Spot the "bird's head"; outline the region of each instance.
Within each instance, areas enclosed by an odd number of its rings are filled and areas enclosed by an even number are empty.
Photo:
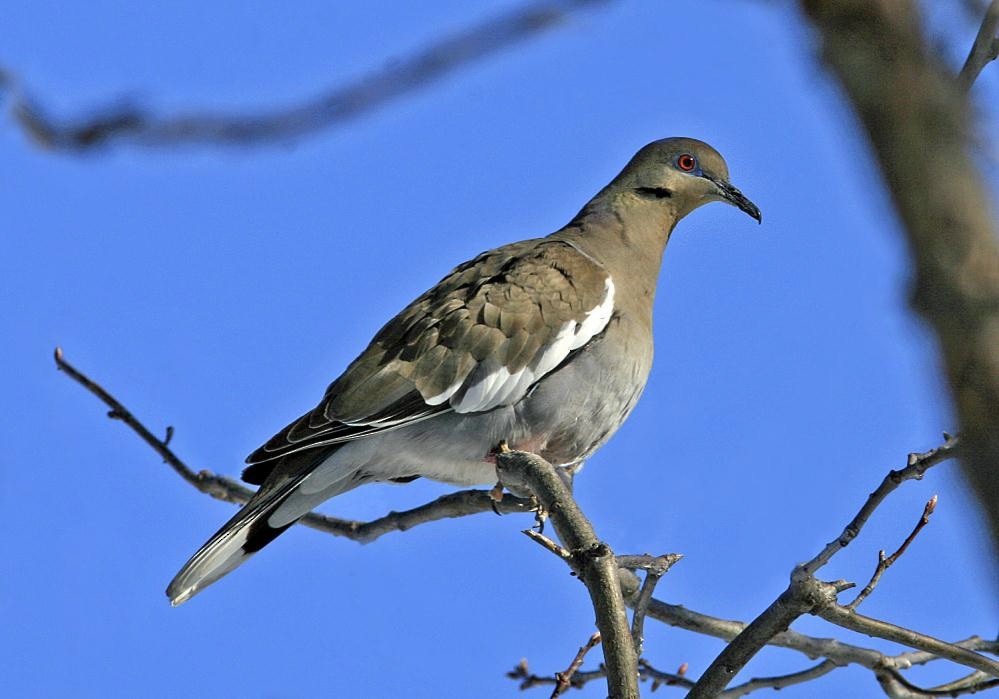
[[[642,148],[632,159],[615,181],[619,190],[629,191],[644,199],[665,200],[680,217],[709,202],[722,201],[735,206],[759,222],[763,220],[759,208],[729,182],[728,167],[721,155],[708,144],[691,138],[675,137],[655,141]]]

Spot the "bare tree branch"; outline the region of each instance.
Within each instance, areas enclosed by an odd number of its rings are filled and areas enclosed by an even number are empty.
[[[942,659],[934,654],[923,651],[911,651],[892,656],[886,656],[880,651],[843,642],[835,639],[813,637],[791,630],[787,630],[770,639],[768,645],[794,650],[810,658],[824,657],[836,661],[838,665],[855,664],[874,671],[883,667],[900,670]],[[744,622],[722,619],[654,599],[649,604],[648,616],[664,624],[727,641],[733,640],[748,625]],[[963,648],[994,653],[999,652],[999,641],[984,640],[977,635],[953,644]]]
[[[875,649],[861,647],[830,638],[818,638],[787,630],[768,640],[768,645],[786,648],[800,652],[809,658],[824,657],[837,666],[858,665],[874,671],[876,675],[888,671],[895,672],[942,659],[946,656],[924,651],[907,652],[890,657]],[[649,607],[649,616],[665,624],[697,633],[716,637],[731,642],[747,625],[741,622],[726,620],[702,614],[677,605],[673,605],[653,599]],[[967,650],[975,650],[999,654],[999,641],[987,640],[974,636],[951,645]]]
[[[921,479],[928,469],[956,455],[960,441],[957,437],[945,433],[943,445],[922,453],[910,453],[907,458],[907,465],[899,470],[890,470],[876,490],[872,492],[861,508],[839,536],[828,544],[819,554],[802,566],[804,573],[814,574],[830,560],[839,551],[849,545],[858,534],[876,509],[898,486],[907,481]]]
[[[994,477],[999,459],[999,316],[999,244],[992,206],[972,151],[967,93],[925,41],[916,0],[800,0],[800,5],[820,36],[825,61],[836,75],[867,134],[906,235],[915,272],[914,306],[935,331],[961,428],[963,470],[991,525],[994,553],[999,552],[999,478]],[[994,2],[986,15],[986,25],[995,21]]]
[[[922,454],[909,454],[905,469],[891,471],[867,500],[839,537],[831,542],[812,560],[794,568],[788,588],[755,619],[741,630],[736,638],[724,648],[703,674],[689,694],[689,699],[706,699],[718,696],[733,678],[764,645],[787,628],[796,619],[806,613],[818,613],[838,607],[836,594],[854,585],[843,581],[832,583],[819,582],[813,574],[828,562],[836,552],[847,546],[859,533],[870,516],[886,497],[905,481],[922,477],[927,469],[953,456],[958,443],[958,438],[945,435],[945,444]],[[832,610],[829,615],[838,619],[835,623],[844,625],[845,621]],[[924,645],[909,645],[914,648],[925,648]],[[979,665],[970,666],[981,669]]]
[[[637,659],[629,630],[625,606],[619,581],[617,561],[609,546],[598,539],[591,525],[576,504],[566,484],[553,466],[536,455],[524,452],[501,449],[496,456],[497,472],[503,484],[516,490],[527,490],[537,497],[543,509],[548,512],[561,541],[573,556],[574,566],[590,594],[603,645],[609,696],[615,699],[630,699],[638,696]]]
[[[588,641],[580,648],[567,669],[563,672],[558,672],[555,676],[556,684],[550,699],[555,699],[570,688],[572,679],[574,675],[580,668],[584,660],[586,655],[590,650],[601,642],[601,636],[599,632],[592,634]]]
[[[542,676],[531,673],[526,659],[522,659],[512,671],[505,673],[508,678],[520,681],[518,688],[522,691],[538,686],[556,685],[558,681],[554,675]],[[606,672],[603,666],[591,671],[576,670],[570,680],[569,686],[578,689],[595,680],[606,678]]]
[[[494,501],[486,490],[465,490],[445,495],[431,502],[405,512],[391,512],[385,516],[369,522],[346,520],[312,512],[298,521],[305,526],[362,543],[369,543],[389,532],[406,530],[424,523],[496,510],[501,513],[530,512],[534,505],[528,500],[505,494],[499,502]],[[196,489],[216,499],[244,505],[255,492],[235,481],[205,470],[194,472],[169,448],[168,444],[173,434],[173,427],[167,427],[165,439],[159,439],[120,402],[102,387],[65,360],[61,349],[57,348],[54,354],[57,368],[96,396],[109,407],[108,417],[122,421],[152,447],[173,470]]]
[[[826,620],[837,625],[866,635],[900,643],[909,647],[926,651],[974,669],[980,670],[994,677],[999,677],[999,662],[955,644],[950,643],[883,621],[864,616],[843,606],[833,602],[815,607],[814,613]]]
[[[329,89],[307,103],[253,114],[230,114],[198,112],[174,116],[160,116],[135,107],[117,106],[102,110],[97,114],[59,122],[47,115],[46,110],[27,97],[8,72],[5,80],[14,96],[13,112],[19,123],[39,145],[52,150],[79,152],[123,142],[145,146],[174,146],[184,144],[202,144],[240,146],[267,144],[314,134],[375,110],[396,99],[426,86],[461,68],[562,25],[572,13],[604,3],[608,0],[537,0],[440,40],[409,57],[395,62],[352,83]]]
[[[721,694],[735,676],[768,641],[787,629],[791,622],[817,607],[834,603],[836,590],[833,586],[818,581],[799,567],[792,573],[791,583],[786,590],[730,642],[707,668],[688,695],[688,699],[713,699]]]
[[[919,520],[909,535],[892,555],[886,558],[884,549],[879,552],[879,560],[874,573],[869,582],[856,597],[856,598],[845,607],[853,611],[872,593],[883,575],[898,559],[906,550],[922,529],[928,524],[930,515],[934,512],[937,502],[937,498],[935,494],[926,504]]]
[[[772,689],[777,690],[811,681],[827,674],[839,667],[834,661],[827,659],[816,665],[801,671],[780,676],[758,678],[754,678],[744,683],[726,690],[719,695],[719,699],[737,699],[759,689]]]
[[[999,680],[977,671],[951,683],[932,688],[921,688],[910,682],[899,672],[893,669],[885,669],[876,673],[877,680],[886,694],[893,699],[933,699],[939,697],[956,697],[976,693],[999,686]]]
[[[658,557],[649,557],[649,561],[641,566],[645,571],[645,578],[633,605],[632,628],[632,636],[636,654],[640,659],[644,649],[644,623],[648,607],[656,586],[661,578],[682,556],[678,554],[669,554]],[[618,565],[622,565],[622,557],[618,557]]]
[[[694,682],[686,677],[687,663],[682,664],[676,673],[663,672],[654,667],[644,659],[639,659],[639,666],[642,678],[652,680],[652,691],[654,692],[661,686],[675,686],[688,689],[694,686]]]
[[[604,641],[610,696],[625,699],[637,696],[637,664],[618,576],[617,560],[609,547],[598,539],[554,467],[535,455],[508,451],[497,455],[497,469],[505,484],[534,492],[545,511],[551,513],[553,524],[572,557],[572,564],[591,594],[601,635]],[[461,491],[405,513],[392,513],[371,523],[351,522],[313,513],[300,520],[304,525],[364,542],[370,541],[388,531],[402,530],[431,520],[485,511],[498,507],[508,511],[523,511],[534,506],[529,500],[504,495],[498,504],[489,491]],[[109,417],[122,420],[162,457],[180,476],[199,490],[219,499],[240,503],[247,501],[253,492],[234,482],[204,471],[196,474],[174,454],[167,444],[173,432],[168,429],[166,439],[160,440],[113,396],[65,360],[61,349],[57,348],[54,354],[57,367],[104,402],[110,408]],[[551,543],[550,550],[560,551],[561,547]],[[549,541],[539,534],[533,538]]]
[[[545,549],[557,556],[571,567],[574,562],[572,553],[549,538],[531,529],[529,529],[522,532]]]
[[[959,75],[959,81],[965,90],[969,90],[987,64],[999,57],[999,13],[999,0],[992,0],[986,11],[976,38]]]
[[[885,632],[882,622],[850,613],[849,608],[836,605],[830,615],[836,624],[845,615],[850,616],[850,628],[878,631],[874,635],[898,640],[900,634],[906,635],[903,642],[923,650],[887,657],[878,651],[851,645],[832,639],[819,639],[788,630],[767,639],[766,644],[794,649],[810,657],[825,657],[835,665],[859,664],[875,671],[883,685],[898,683],[884,673],[947,657],[958,661],[972,659],[977,663],[982,656],[963,654],[967,650],[999,651],[999,642],[973,637],[952,645],[889,624]],[[355,522],[312,513],[302,523],[322,531],[366,543],[390,531],[402,531],[426,522],[491,510],[495,504],[503,512],[527,512],[535,506],[529,499],[504,495],[497,505],[488,490],[473,490],[453,493],[409,511],[389,514],[371,522]],[[164,439],[159,439],[110,393],[66,361],[61,350],[57,349],[55,355],[57,367],[104,402],[109,408],[109,417],[123,421],[149,445],[186,481],[211,497],[241,504],[252,495],[252,491],[229,479],[204,471],[196,473],[184,464],[168,446],[174,430],[167,428]],[[629,605],[639,610],[645,605],[649,617],[670,625],[727,640],[734,639],[747,628],[747,624],[715,618],[651,598],[651,590],[643,597],[642,589],[647,589],[649,579],[641,588],[632,573],[627,572],[635,582],[626,586]],[[906,468],[889,474],[854,520],[858,524],[839,549],[855,537],[866,518],[861,517],[873,498],[878,502],[903,480],[920,477],[930,467],[954,455],[958,440],[948,436],[945,445],[921,454],[910,454]],[[612,559],[622,576],[629,569],[652,571],[667,569],[681,558],[677,553],[663,556],[623,555]],[[528,531],[528,535],[564,560],[578,573],[592,557],[562,547],[536,532]],[[606,669],[583,672],[576,671],[569,683],[575,687],[606,676]],[[555,683],[555,678],[541,678],[528,674],[524,662],[522,674],[510,673],[523,680],[522,687]],[[642,676],[667,682],[666,674],[649,667]],[[669,682],[682,686],[693,686],[693,682],[678,675],[670,675]],[[911,534],[893,557],[897,558],[915,535]],[[981,689],[992,686],[989,681],[981,681]],[[556,478],[564,489],[565,484],[556,473]],[[819,672],[818,666],[806,672]],[[742,690],[741,685],[728,691]],[[636,620],[646,615],[638,612]]]

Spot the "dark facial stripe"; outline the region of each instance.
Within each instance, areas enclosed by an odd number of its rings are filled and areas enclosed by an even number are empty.
[[[660,199],[672,197],[672,191],[663,187],[639,187],[634,190],[640,195],[647,198],[651,198]]]

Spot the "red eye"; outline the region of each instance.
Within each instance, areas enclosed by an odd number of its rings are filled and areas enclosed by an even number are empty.
[[[696,160],[691,154],[683,154],[678,157],[676,162],[678,167],[682,170],[688,172],[693,171],[697,164]]]

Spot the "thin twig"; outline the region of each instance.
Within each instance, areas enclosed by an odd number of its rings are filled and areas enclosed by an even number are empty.
[[[591,635],[586,644],[580,648],[567,669],[563,672],[557,672],[555,676],[556,684],[552,693],[550,699],[555,699],[568,689],[571,685],[574,674],[578,671],[584,660],[586,655],[590,650],[601,642],[601,637],[600,632],[596,632]]]
[[[874,590],[883,575],[898,559],[905,551],[919,533],[929,522],[929,518],[934,511],[937,503],[937,496],[933,495],[926,504],[919,520],[911,532],[898,549],[890,556],[886,558],[884,549],[879,551],[879,559],[874,573],[869,582],[857,596],[845,607],[854,611]]]
[[[999,680],[991,678],[985,673],[979,671],[975,671],[965,676],[944,684],[929,688],[925,691],[938,692],[947,692],[964,691],[974,687],[974,691],[980,691],[983,684],[990,683],[994,685],[999,684]]]
[[[826,564],[839,551],[848,546],[859,533],[875,510],[884,500],[889,495],[904,482],[914,479],[921,479],[928,469],[956,456],[959,445],[959,437],[944,433],[944,444],[926,452],[909,454],[905,468],[890,471],[876,490],[872,492],[865,503],[839,536],[828,544],[819,554],[801,567],[806,574],[813,574]]]
[[[518,688],[522,691],[538,686],[556,685],[558,681],[554,675],[542,676],[531,673],[526,659],[522,659],[512,671],[505,673],[508,678],[520,681]],[[606,678],[606,669],[602,666],[597,669],[588,671],[577,670],[571,678],[570,686],[574,688],[581,688],[592,681]]]
[[[770,689],[779,690],[791,686],[804,683],[825,675],[836,669],[839,665],[831,660],[827,659],[818,664],[801,671],[780,676],[755,678],[726,690],[719,695],[719,699],[737,699],[759,689]]]
[[[688,668],[686,662],[681,665],[676,673],[671,673],[658,670],[645,660],[640,658],[639,663],[639,669],[640,675],[643,680],[652,680],[651,691],[655,692],[660,686],[676,686],[688,689],[694,686],[694,682],[685,676]]]
[[[298,521],[305,526],[362,543],[369,543],[389,532],[404,531],[424,523],[496,510],[502,513],[529,512],[533,506],[530,500],[505,494],[500,502],[494,502],[486,490],[465,490],[445,495],[429,503],[407,511],[390,513],[370,522],[347,520],[312,512]],[[234,480],[203,470],[197,473],[189,467],[167,446],[174,433],[172,428],[167,428],[165,439],[160,440],[129,410],[105,389],[66,361],[61,348],[56,348],[54,355],[58,369],[96,396],[110,408],[107,416],[121,421],[157,452],[160,456],[180,477],[200,491],[216,499],[231,503],[245,504],[255,493]]]
[[[993,0],[987,8],[977,35],[958,77],[959,82],[966,92],[970,89],[986,65],[999,57],[999,17],[999,0]]]
[[[678,554],[668,554],[663,556],[649,557],[650,561],[642,566],[646,570],[644,581],[633,606],[632,627],[632,637],[636,654],[640,659],[644,649],[644,623],[647,610],[656,586],[661,578],[682,556]],[[617,557],[620,566],[621,557]]]
[[[574,560],[573,555],[566,549],[547,537],[532,529],[522,530],[524,534],[547,550],[553,553],[566,563],[572,567]]]
[[[58,122],[27,97],[15,97],[14,112],[21,125],[37,143],[48,149],[78,152],[125,141],[146,146],[173,146],[192,143],[232,146],[242,146],[284,142],[332,127],[375,110],[394,100],[440,80],[448,74],[564,24],[573,13],[601,4],[607,0],[536,0],[518,8],[498,15],[438,41],[402,60],[394,61],[354,82],[329,89],[306,103],[253,114],[238,115],[198,112],[174,116],[159,116],[136,107],[118,105],[84,117]]]
[[[991,678],[987,674],[978,672],[973,673],[953,682],[931,688],[922,688],[910,682],[899,672],[893,669],[883,669],[875,673],[877,680],[886,694],[893,699],[935,699],[939,697],[956,697],[976,693],[999,686],[999,679]]]

